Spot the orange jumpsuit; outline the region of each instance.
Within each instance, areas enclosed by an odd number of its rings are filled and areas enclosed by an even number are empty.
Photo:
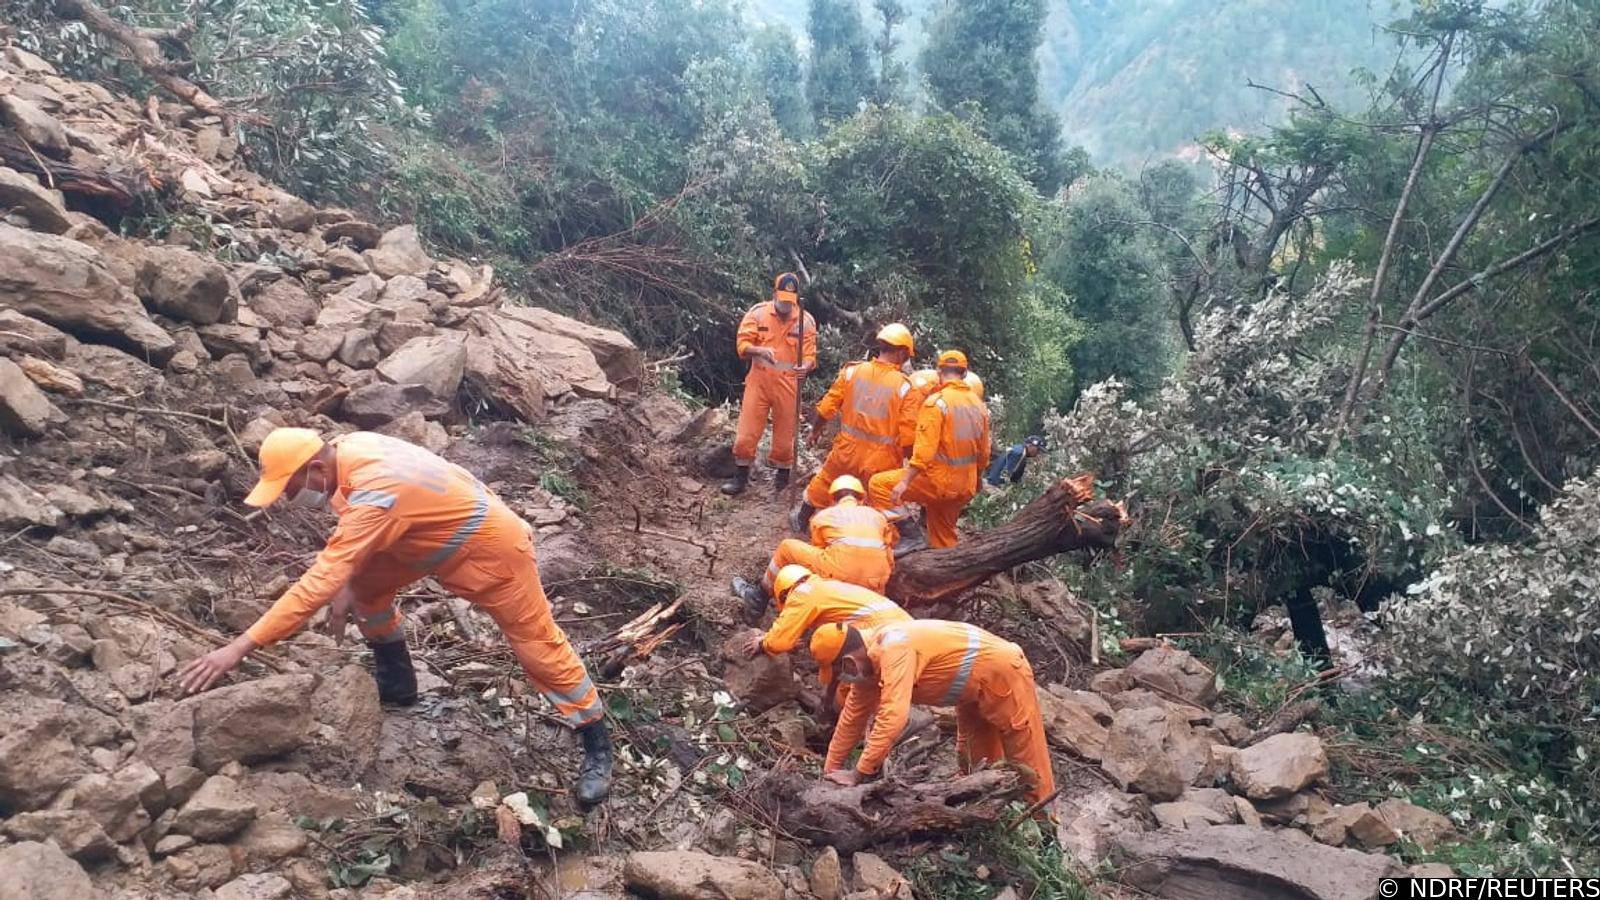
[[[843,769],[851,751],[866,737],[866,745],[855,767],[863,776],[877,773],[906,725],[911,703],[956,707],[957,753],[964,771],[979,762],[992,762],[1004,758],[1027,767],[1035,776],[1031,796],[1038,803],[1055,791],[1053,773],[1031,668],[1020,647],[967,623],[932,620],[915,620],[864,631],[867,652],[877,671],[877,683],[853,684],[829,745],[824,771]]]
[[[803,364],[816,365],[816,325],[810,314],[791,315],[786,320],[778,315],[773,302],[768,301],[751,308],[742,319],[737,333],[736,350],[739,357],[750,362],[743,395],[733,451],[735,462],[741,466],[752,466],[769,414],[772,420],[772,438],[768,459],[774,467],[787,469],[793,466],[800,377],[797,367]],[[755,347],[770,347],[775,352],[775,361],[749,357],[749,351]]]
[[[852,474],[865,484],[875,474],[900,467],[904,461],[901,449],[903,424],[915,411],[909,379],[895,366],[877,359],[845,365],[817,407],[817,414],[823,421],[840,418],[840,430],[822,466],[809,483],[805,500],[817,509],[829,505],[829,486],[839,475]]]
[[[815,514],[810,523],[811,543],[788,538],[780,542],[763,577],[763,586],[768,594],[772,593],[774,579],[783,565],[802,564],[820,577],[848,582],[882,593],[893,568],[893,546],[898,534],[881,512],[858,502],[854,497],[846,496],[836,504]]]
[[[531,529],[466,470],[404,440],[359,431],[330,441],[337,450],[337,488],[329,502],[339,517],[336,528],[311,568],[248,629],[248,636],[263,647],[291,635],[347,585],[353,593],[353,613],[364,637],[377,644],[404,640],[401,616],[393,601],[399,589],[431,574],[447,589],[483,609],[497,622],[529,678],[574,728],[601,719],[605,710],[584,666],[555,620],[539,580]]]
[[[768,655],[777,655],[790,652],[806,632],[817,626],[843,622],[858,628],[871,628],[892,623],[912,621],[912,617],[891,600],[871,590],[850,583],[813,577],[802,582],[789,592],[778,616],[762,640],[762,648]]]
[[[925,401],[919,414],[912,454],[908,465],[919,473],[904,495],[903,501],[921,504],[925,511],[929,546],[937,549],[957,544],[956,522],[962,509],[978,491],[981,475],[987,468],[991,451],[989,415],[986,405],[965,382],[949,382]],[[874,475],[868,486],[869,502],[877,509],[887,509],[893,505],[891,495],[894,488],[907,472],[903,468]]]
[[[914,442],[917,420],[925,400],[939,389],[939,375],[937,369],[922,369],[914,372],[909,376],[911,391],[908,416],[902,421],[901,442],[906,455],[910,455]],[[985,388],[982,379],[969,369],[963,379],[973,390],[981,401],[985,396]]]

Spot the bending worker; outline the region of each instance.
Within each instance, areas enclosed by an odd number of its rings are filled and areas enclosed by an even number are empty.
[[[290,506],[314,508],[329,506],[339,515],[336,528],[311,568],[240,637],[187,665],[180,676],[186,694],[208,689],[252,651],[289,637],[323,606],[329,606],[328,631],[342,640],[347,615],[353,614],[375,657],[380,700],[406,706],[416,701],[416,679],[395,597],[400,589],[431,574],[448,590],[485,610],[499,625],[530,680],[579,734],[585,751],[573,794],[584,807],[600,802],[609,792],[613,749],[604,719],[605,709],[579,657],[556,622],[539,580],[531,529],[466,470],[404,440],[362,431],[325,441],[312,429],[278,428],[269,434],[260,448],[261,478],[244,502],[264,508],[284,497]]]
[[[1015,484],[1023,478],[1028,460],[1035,458],[1045,450],[1045,439],[1038,435],[1032,435],[1022,442],[1009,447],[1005,453],[996,458],[985,474],[985,481],[991,486],[1002,487],[1007,482]]]
[[[939,354],[940,386],[924,403],[919,413],[912,455],[905,468],[880,473],[869,481],[869,498],[872,506],[881,510],[894,509],[909,501],[922,505],[925,515],[929,547],[938,548],[954,546],[957,542],[956,522],[963,508],[978,491],[980,474],[988,467],[991,440],[988,408],[964,379],[967,373],[966,356],[952,349]]]
[[[767,605],[767,598],[774,595],[775,578],[786,565],[799,564],[824,578],[851,583],[881,593],[887,584],[894,563],[893,548],[898,533],[881,512],[863,504],[866,489],[853,475],[842,475],[833,481],[829,491],[835,503],[812,517],[810,524],[811,543],[788,538],[780,542],[758,587],[738,577],[733,578],[733,592],[744,600],[747,619],[758,620]]]
[[[782,273],[775,279],[772,300],[752,307],[742,318],[736,337],[736,354],[749,364],[732,453],[737,467],[735,476],[720,487],[724,494],[735,495],[744,492],[769,415],[772,421],[772,436],[767,460],[776,469],[775,488],[781,492],[788,484],[794,462],[800,380],[816,366],[816,326],[812,317],[799,308],[798,279],[793,273]]]
[[[903,324],[891,323],[876,334],[876,352],[873,360],[845,365],[814,411],[811,446],[819,445],[823,436],[822,423],[839,418],[840,429],[820,470],[813,476],[794,523],[795,531],[802,531],[816,510],[827,505],[831,485],[838,476],[848,474],[865,482],[878,473],[901,467],[903,459],[901,448],[903,423],[914,411],[910,382],[900,369],[914,354],[913,336]]]
[[[936,620],[916,620],[865,629],[847,626],[828,669],[850,689],[823,764],[826,779],[850,786],[876,774],[905,727],[912,703],[956,707],[958,760],[964,773],[977,764],[1007,759],[1026,768],[1032,774],[1031,801],[1039,804],[1055,791],[1052,768],[1031,668],[1021,648],[970,624]],[[845,767],[849,756],[865,735],[867,744],[853,768]]]
[[[819,577],[803,565],[784,566],[775,579],[774,593],[779,610],[778,617],[764,635],[752,635],[742,648],[752,659],[762,653],[773,656],[791,652],[805,632],[815,627],[838,623],[846,623],[867,627],[912,621],[912,617],[895,603],[882,595],[857,585]]]

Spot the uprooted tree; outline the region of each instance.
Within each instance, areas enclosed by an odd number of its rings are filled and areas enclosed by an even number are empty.
[[[1093,474],[1061,479],[1004,524],[965,538],[955,547],[911,552],[897,562],[885,594],[907,608],[932,605],[973,587],[995,575],[1025,563],[1072,550],[1108,550],[1113,548],[1127,518],[1121,505],[1107,500],[1092,500]]]
[[[828,844],[845,853],[917,835],[950,833],[998,821],[1013,801],[1023,799],[1027,792],[1017,771],[1001,766],[953,778],[933,778],[911,781],[890,777],[848,787],[825,782],[798,772],[777,772],[763,782],[754,800],[783,832],[820,845]]]

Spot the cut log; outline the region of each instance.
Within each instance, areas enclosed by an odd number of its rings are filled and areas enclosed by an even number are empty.
[[[581,648],[582,654],[595,662],[594,669],[602,678],[614,678],[628,665],[643,660],[680,631],[686,623],[682,614],[686,594],[669,604],[657,603],[609,635],[586,644]]]
[[[955,547],[915,551],[898,560],[887,587],[886,594],[907,609],[938,603],[1018,565],[1072,550],[1110,550],[1127,520],[1122,505],[1104,500],[1092,501],[1093,475],[1087,474],[1060,480],[1003,525],[965,538]]]
[[[47,158],[31,151],[17,135],[0,129],[0,164],[18,171],[39,177],[46,186],[61,191],[72,206],[113,222],[138,208],[142,200],[153,193],[153,187],[147,178],[80,166]]]
[[[761,784],[756,801],[783,832],[818,845],[830,845],[844,853],[920,835],[947,834],[998,821],[1012,801],[1024,798],[1027,792],[1016,771],[1003,767],[987,769],[957,778],[907,783],[888,777],[849,788],[793,772],[776,772]]]

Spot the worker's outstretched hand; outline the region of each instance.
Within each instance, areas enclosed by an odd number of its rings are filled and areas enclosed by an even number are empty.
[[[909,480],[900,480],[894,487],[891,493],[891,504],[898,507],[902,502],[909,485]]]
[[[807,441],[808,446],[814,449],[820,446],[823,442],[825,436],[824,431],[821,427],[813,427]]]
[[[240,662],[253,646],[236,640],[190,662],[180,673],[180,684],[185,694],[192,694],[209,689]]]
[[[354,595],[347,586],[336,593],[329,606],[329,610],[325,625],[326,632],[335,639],[336,644],[343,644],[350,609],[353,603]]]
[[[762,644],[764,637],[761,633],[757,632],[750,635],[741,642],[739,649],[748,657],[753,659],[761,655],[763,652]]]
[[[826,773],[823,777],[827,781],[846,786],[855,786],[861,781],[861,774],[854,768],[845,768]]]

